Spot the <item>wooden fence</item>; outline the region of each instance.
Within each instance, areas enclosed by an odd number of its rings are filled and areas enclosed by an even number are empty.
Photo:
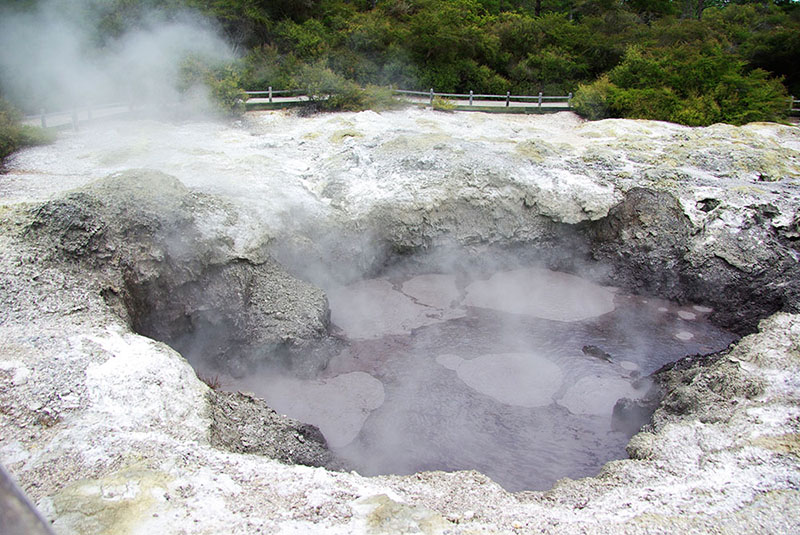
[[[501,107],[549,108],[570,109],[573,96],[571,92],[567,95],[561,96],[545,96],[541,92],[536,96],[522,95],[512,95],[509,91],[505,95],[495,94],[475,94],[472,90],[468,93],[438,93],[431,89],[427,92],[400,90],[394,90],[395,94],[416,100],[427,100],[428,105],[434,105],[436,97],[449,101],[458,108]]]
[[[437,97],[449,102],[455,110],[496,111],[539,111],[543,112],[568,110],[572,108],[573,93],[559,96],[548,96],[541,93],[537,95],[512,95],[509,91],[505,94],[477,94],[472,91],[468,93],[443,93],[435,92],[433,88],[428,91],[417,91],[393,89],[394,94],[415,103],[433,106]],[[309,97],[301,89],[287,90],[275,90],[271,87],[263,91],[247,91],[249,107],[255,108],[260,104],[269,104],[279,107],[308,101]],[[800,101],[792,96],[789,100],[789,115],[800,115]],[[500,108],[516,108],[513,110],[504,110]]]
[[[119,115],[130,112],[133,107],[129,104],[118,102],[114,103],[108,103],[100,105],[77,107],[71,109],[58,111],[48,111],[43,108],[39,114],[24,116],[22,123],[33,126],[40,126],[43,128],[59,128],[70,127],[77,128],[80,123]]]
[[[274,90],[271,86],[266,90],[245,91],[248,96],[248,101],[262,99],[266,99],[268,103],[281,102],[290,100],[300,102],[309,100],[303,89],[283,90]]]
[[[455,93],[438,93],[432,89],[428,91],[414,91],[394,89],[393,94],[419,105],[433,105],[437,97],[444,99],[452,105],[453,109],[466,111],[523,112],[553,112],[571,109],[573,93],[562,96],[530,95],[511,95],[509,91],[504,95],[495,94]],[[79,123],[130,112],[132,108],[131,104],[119,103],[110,103],[99,106],[77,108],[67,111],[47,112],[43,109],[40,114],[27,116],[23,120],[24,124],[37,125],[44,127],[60,127],[71,126],[76,129]],[[267,90],[246,91],[248,98],[246,103],[248,109],[288,107],[294,105],[299,105],[310,100],[302,89],[282,90],[275,90],[270,86]],[[790,115],[800,115],[800,100],[790,96],[788,110]]]
[[[541,93],[537,95],[512,95],[509,91],[505,95],[495,94],[475,94],[472,90],[468,93],[442,93],[436,92],[432,89],[428,91],[414,91],[395,89],[391,91],[397,96],[413,103],[433,106],[437,98],[445,99],[455,110],[496,111],[559,111],[571,109],[572,93],[561,96],[546,96]],[[301,89],[287,90],[275,90],[270,86],[267,90],[246,91],[248,98],[247,105],[249,109],[282,107],[302,103],[310,99]]]
[[[505,95],[493,94],[476,94],[472,91],[463,94],[455,93],[440,93],[433,90],[425,91],[413,91],[394,89],[393,93],[398,97],[418,105],[434,105],[436,98],[445,99],[452,109],[463,111],[512,112],[553,112],[571,109],[572,92],[565,96],[526,95],[512,95],[509,91]],[[116,102],[98,106],[87,106],[60,111],[47,111],[43,109],[36,115],[30,115],[24,118],[24,123],[43,127],[58,128],[70,127],[77,129],[79,124],[96,119],[129,113],[134,107],[130,104]],[[246,109],[273,109],[301,105],[311,99],[302,89],[277,90],[269,87],[265,90],[246,91],[247,96]]]

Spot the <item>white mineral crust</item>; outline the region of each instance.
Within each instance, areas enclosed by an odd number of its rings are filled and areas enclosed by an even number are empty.
[[[85,279],[92,275],[72,267],[39,267],[39,257],[9,237],[18,230],[10,211],[18,203],[47,200],[109,174],[134,168],[150,168],[175,176],[194,192],[224,197],[242,212],[233,228],[221,220],[202,221],[206,232],[244,254],[277,237],[350,266],[367,265],[374,235],[365,222],[378,221],[383,232],[400,240],[437,225],[465,243],[497,241],[533,234],[531,214],[547,214],[552,220],[573,223],[601,218],[635,185],[667,190],[677,196],[697,231],[691,238],[689,260],[718,257],[749,270],[758,257],[722,248],[721,236],[739,233],[749,206],[770,204],[778,224],[796,220],[800,171],[797,127],[769,124],[691,128],[661,122],[613,120],[585,123],[570,113],[530,116],[437,113],[417,109],[385,113],[351,113],[301,118],[284,112],[249,113],[241,126],[202,122],[112,121],[64,133],[54,145],[28,149],[13,157],[0,181],[4,233],[0,234],[0,459],[61,535],[92,533],[227,534],[280,533],[350,534],[356,533],[799,533],[800,316],[780,313],[762,322],[761,332],[744,338],[704,380],[707,369],[674,392],[703,415],[657,412],[658,426],[631,439],[631,459],[613,461],[595,478],[560,481],[551,491],[511,495],[476,471],[373,477],[284,464],[255,455],[227,452],[210,445],[206,388],[179,353],[132,332]],[[530,393],[492,391],[492,373],[513,373],[518,355],[487,355],[473,361],[441,360],[470,384],[510,403],[545,403],[559,377],[545,361]],[[490,280],[469,290],[471,305],[494,307],[566,321],[595,316],[613,309],[612,294],[596,287],[575,288],[596,298],[586,309],[533,296],[506,306],[491,295],[503,289]],[[420,303],[384,284],[379,288],[405,331],[430,320],[424,309],[449,306],[450,293],[445,292],[432,303]],[[709,213],[698,208],[697,188],[724,203]],[[354,414],[380,402],[377,384],[372,394],[354,403]],[[745,387],[720,391],[724,382],[764,386],[750,397]],[[451,211],[465,205],[479,208],[460,218]],[[359,336],[388,329],[378,320]],[[781,180],[755,183],[757,172]],[[355,429],[343,420],[342,441]],[[344,394],[348,385],[322,384]],[[334,318],[343,329],[354,329],[344,318]]]

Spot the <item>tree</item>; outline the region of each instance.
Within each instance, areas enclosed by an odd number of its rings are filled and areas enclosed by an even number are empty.
[[[697,126],[721,122],[737,124],[753,121],[770,121],[780,119],[786,112],[786,91],[778,79],[772,78],[763,70],[745,71],[744,62],[715,46],[697,47],[682,46],[665,49],[646,51],[638,47],[630,47],[621,63],[609,72],[607,76],[591,84],[581,86],[576,94],[576,109],[588,117],[600,115],[630,118],[658,119]]]

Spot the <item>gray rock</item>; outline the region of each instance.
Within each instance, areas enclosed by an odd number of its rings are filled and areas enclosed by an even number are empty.
[[[46,522],[10,477],[4,468],[0,465],[0,524],[3,528],[3,535],[54,535]]]
[[[669,193],[641,188],[634,188],[627,192],[623,201],[612,209],[607,216],[591,226],[589,232],[594,246],[592,251],[595,259],[610,263],[617,270],[611,277],[626,287],[643,294],[656,294],[675,299],[681,292],[680,265],[687,251],[691,225],[676,198]]]
[[[657,407],[657,402],[652,401],[648,402],[640,399],[634,400],[627,398],[621,398],[615,404],[613,409],[611,426],[614,431],[618,431],[626,434],[630,436],[636,433],[649,422],[653,411]]]
[[[683,418],[690,417],[702,422],[723,422],[728,420],[742,401],[756,398],[763,393],[765,386],[761,379],[747,376],[740,368],[740,364],[729,359],[726,352],[707,356],[690,356],[665,367],[654,374],[664,392],[663,398],[653,417],[655,427],[662,426],[678,417]]]
[[[326,340],[329,317],[328,303],[322,291],[292,276],[262,250],[254,250],[243,256],[234,250],[231,238],[222,231],[208,232],[204,219],[223,220],[232,224],[237,216],[223,202],[191,193],[175,178],[155,171],[139,170],[119,173],[35,208],[24,236],[35,240],[50,263],[74,262],[86,269],[103,274],[101,293],[109,304],[138,332],[173,345],[193,361],[237,373],[260,364],[285,365],[307,375],[325,365],[327,352],[318,347]]]
[[[278,414],[266,405],[264,401],[246,394],[211,390],[207,395],[211,415],[210,442],[213,446],[237,453],[249,453],[263,455],[286,463],[322,467],[335,470],[344,467],[328,449],[326,440],[318,428]]]
[[[795,311],[800,304],[800,266],[796,244],[779,233],[772,224],[770,214],[777,215],[767,206],[753,206],[742,212],[738,226],[715,225],[713,220],[730,217],[730,209],[726,209],[699,228],[691,221],[676,198],[668,192],[633,187],[626,195],[624,201],[612,209],[608,216],[589,226],[593,258],[614,266],[609,276],[614,283],[640,293],[657,295],[677,301],[701,302],[715,308],[712,320],[741,333],[752,331],[758,320],[780,310]]]
[[[612,362],[613,360],[610,354],[606,352],[599,347],[594,345],[586,345],[582,347],[582,352],[587,355],[602,360],[609,362]]]

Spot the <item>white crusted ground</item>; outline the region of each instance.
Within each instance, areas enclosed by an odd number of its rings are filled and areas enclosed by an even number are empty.
[[[153,168],[175,176],[193,190],[221,195],[246,208],[254,227],[238,229],[243,238],[263,238],[264,224],[275,234],[289,229],[297,233],[310,224],[330,225],[362,218],[381,209],[434,210],[455,198],[486,206],[490,216],[509,204],[523,204],[555,220],[571,223],[604,217],[630,187],[641,186],[667,190],[678,196],[688,216],[699,226],[705,223],[704,246],[713,250],[716,227],[739,227],[745,206],[770,203],[777,209],[773,224],[776,228],[791,227],[800,194],[800,132],[797,127],[757,123],[740,127],[725,125],[695,128],[654,121],[611,120],[584,122],[571,112],[531,116],[468,113],[450,114],[411,109],[405,111],[346,113],[302,118],[283,112],[255,112],[236,125],[197,123],[169,125],[154,121],[119,121],[90,126],[79,132],[66,132],[55,146],[30,149],[15,156],[0,184],[0,197],[5,202],[45,199],[116,172],[134,168]],[[707,213],[696,203],[708,198],[723,200],[725,209]],[[495,221],[498,235],[515,233],[505,221]],[[453,225],[456,233],[466,223],[442,221]]]
[[[550,492],[510,495],[485,477],[473,472],[373,478],[282,464],[264,458],[221,451],[209,445],[205,388],[183,358],[167,347],[132,333],[80,281],[92,275],[53,268],[37,269],[37,258],[3,234],[0,238],[0,272],[6,300],[0,320],[0,458],[61,534],[96,533],[188,534],[313,533],[789,533],[800,530],[800,316],[779,314],[762,323],[762,332],[745,338],[728,357],[735,381],[763,382],[763,392],[756,397],[709,398],[704,409],[730,416],[718,420],[673,416],[655,433],[643,433],[632,439],[637,459],[610,462],[597,478],[561,482]],[[379,115],[370,112],[299,119],[273,112],[249,119],[245,128],[200,123],[166,127],[153,122],[111,124],[109,129],[68,134],[55,145],[20,153],[0,182],[3,204],[44,199],[115,171],[151,166],[176,176],[192,189],[220,194],[251,210],[237,237],[242,241],[263,239],[265,222],[274,231],[297,225],[298,217],[359,217],[384,201],[403,206],[446,199],[457,185],[445,179],[457,168],[472,195],[503,195],[502,189],[484,188],[486,172],[505,177],[510,188],[525,189],[540,212],[566,222],[602,217],[632,183],[656,184],[677,191],[690,217],[709,217],[694,206],[712,190],[732,207],[710,223],[707,246],[713,251],[713,225],[736,227],[737,206],[767,199],[779,208],[776,218],[792,218],[796,205],[800,143],[796,129],[774,125],[693,129],[660,123],[624,121],[581,122],[571,114],[537,117],[505,117],[470,114],[447,115],[415,110]],[[697,381],[684,387],[703,397],[710,385]]]

